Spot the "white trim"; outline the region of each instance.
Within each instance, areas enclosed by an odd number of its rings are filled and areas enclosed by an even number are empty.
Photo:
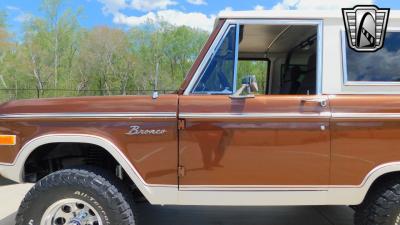
[[[400,82],[386,82],[368,81],[348,81],[343,85],[348,86],[400,86]]]
[[[382,164],[376,167],[369,172],[364,178],[362,182],[358,185],[180,185],[180,190],[228,190],[233,191],[231,190],[249,191],[253,190],[274,191],[285,191],[283,190],[292,191],[327,191],[331,189],[335,189],[346,188],[350,189],[353,188],[357,188],[361,189],[367,186],[368,187],[380,176],[391,172],[400,171],[400,162],[389,162],[391,163]]]
[[[332,118],[343,118],[358,119],[356,118],[364,119],[368,118],[369,119],[400,119],[400,113],[332,113]]]
[[[179,113],[179,118],[188,119],[241,119],[245,118],[250,119],[254,118],[257,119],[280,118],[341,118],[358,119],[356,118],[365,119],[400,119],[400,113],[338,113],[322,112],[320,113]]]
[[[392,162],[377,166],[366,176],[360,185],[331,185],[313,186],[264,186],[260,185],[252,186],[243,186],[239,185],[215,186],[188,185],[180,186],[179,200],[179,204],[212,205],[225,205],[248,206],[271,206],[294,205],[358,205],[362,202],[373,182],[381,176],[388,173],[400,171],[400,162]]]
[[[324,190],[320,191],[289,191],[285,190],[265,191],[234,191],[180,191],[179,194],[178,205],[202,205],[225,206],[281,206],[312,205],[327,205],[328,197],[328,191]]]
[[[244,19],[248,18],[251,19],[328,19],[326,18],[340,19],[342,22],[342,15],[340,10],[252,10],[248,11],[229,11],[223,12],[219,14],[217,19],[239,19],[237,18]],[[395,12],[395,10],[391,10]]]
[[[202,118],[218,119],[247,118],[330,118],[332,113],[328,112],[322,112],[320,113],[179,113],[179,118],[189,119]]]
[[[251,18],[247,19],[241,18],[243,19],[232,19],[226,20],[232,23],[237,23],[246,25],[318,25],[322,23],[322,19],[297,19],[299,20],[293,19],[255,19]]]
[[[253,186],[210,186],[206,185],[200,186],[190,186],[185,185],[181,186],[179,191],[177,185],[150,185],[146,183],[123,153],[110,141],[104,138],[92,135],[82,134],[58,134],[56,135],[45,135],[36,138],[24,145],[13,164],[5,165],[0,165],[1,174],[8,178],[21,182],[23,169],[25,161],[32,152],[40,146],[44,144],[59,142],[71,142],[88,143],[98,145],[104,148],[117,160],[150,203],[154,204],[169,205],[216,205],[239,206],[266,206],[289,205],[356,205],[361,203],[373,182],[381,176],[388,173],[400,171],[400,162],[395,162],[379,165],[368,174],[360,185],[348,186],[273,186],[261,186],[257,185]]]
[[[323,112],[319,113],[180,113],[179,118],[315,118],[327,117],[340,118],[384,118],[388,119],[395,118],[400,118],[400,113],[338,113]],[[176,112],[167,113],[166,111],[165,113],[37,113],[15,114],[0,114],[0,119],[45,118],[176,118]]]
[[[247,192],[256,191],[266,191],[270,192],[283,191],[327,191],[331,188],[353,187],[357,186],[342,186],[320,185],[313,185],[315,186],[307,185],[303,185],[305,186],[299,185],[180,185],[179,188],[180,191],[249,191]]]
[[[343,17],[342,13],[340,9],[336,10],[312,10],[302,9],[300,10],[261,10],[239,11],[227,11],[220,13],[216,19],[217,21],[220,19],[272,19],[270,20],[277,19],[297,19],[301,20],[308,19],[322,19],[327,20],[327,19],[340,21],[341,24],[343,24]],[[390,21],[397,22],[400,17],[400,10],[390,10]]]
[[[176,118],[176,112],[161,112],[159,113],[27,113],[5,114],[0,114],[0,119],[4,119],[37,118]]]

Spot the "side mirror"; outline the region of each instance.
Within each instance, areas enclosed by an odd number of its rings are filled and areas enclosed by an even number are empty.
[[[258,92],[258,87],[256,77],[255,75],[246,75],[242,80],[242,85],[233,95],[229,96],[234,99],[249,98],[253,98],[255,97],[253,93],[252,95],[253,92]],[[246,95],[242,95],[242,94],[245,90],[247,93]]]

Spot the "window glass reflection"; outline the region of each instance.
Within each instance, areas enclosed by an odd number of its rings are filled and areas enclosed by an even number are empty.
[[[400,32],[387,32],[383,48],[376,52],[357,52],[351,49],[347,46],[346,56],[347,58],[347,80],[350,81],[377,82],[400,82]]]

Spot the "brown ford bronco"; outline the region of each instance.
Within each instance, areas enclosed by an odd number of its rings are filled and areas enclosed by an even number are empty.
[[[165,95],[62,98],[12,101],[0,105],[0,174],[15,181],[36,183],[24,199],[17,215],[17,225],[123,225],[134,224],[134,199],[144,198],[152,204],[171,205],[273,206],[282,205],[350,205],[356,210],[355,225],[397,225],[400,218],[400,12],[391,12],[384,48],[374,53],[362,53],[354,51],[348,46],[341,13],[318,12],[265,12],[232,12],[218,18],[214,30],[179,90],[174,94]],[[263,64],[265,69],[257,74],[248,74],[254,64]]]

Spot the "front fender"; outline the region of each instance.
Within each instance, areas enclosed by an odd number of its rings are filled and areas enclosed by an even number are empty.
[[[2,176],[17,182],[22,183],[23,181],[23,175],[25,163],[32,152],[39,147],[47,144],[63,142],[64,143],[83,143],[96,145],[102,147],[111,154],[127,173],[136,186],[149,201],[153,203],[158,203],[160,199],[156,196],[157,192],[152,189],[160,189],[159,185],[151,185],[145,182],[145,180],[141,177],[139,173],[118,147],[113,143],[105,138],[93,135],[83,134],[50,134],[48,135],[44,135],[33,139],[26,143],[19,152],[13,163],[7,164],[0,164],[0,173]],[[169,186],[165,185],[161,188],[171,189],[171,191],[176,190],[176,186]]]

